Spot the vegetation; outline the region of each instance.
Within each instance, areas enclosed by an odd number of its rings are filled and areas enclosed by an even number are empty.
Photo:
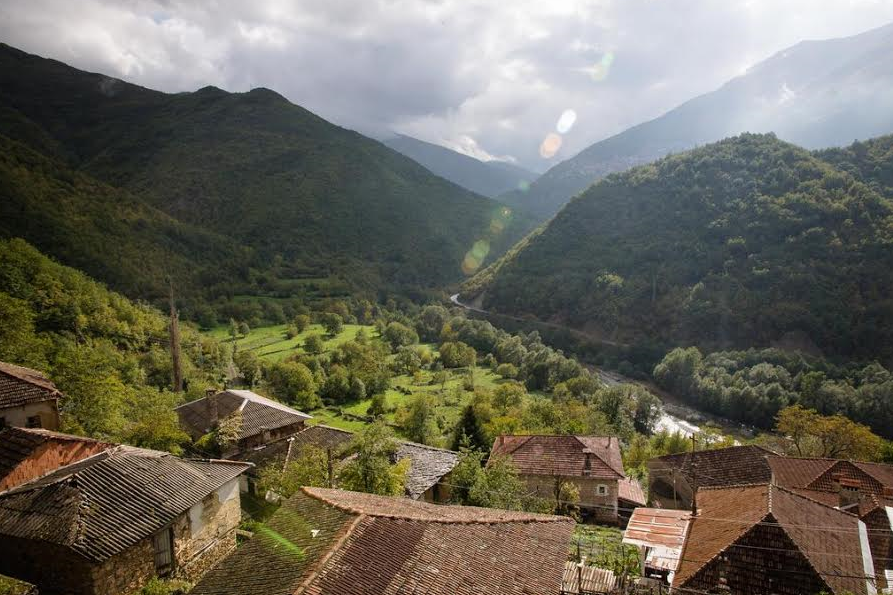
[[[823,359],[775,349],[717,352],[704,356],[696,347],[678,348],[670,352],[654,370],[654,377],[658,385],[697,408],[765,429],[771,428],[779,411],[791,405],[800,405],[824,415],[842,414],[851,419],[868,425],[875,433],[893,439],[893,413],[889,406],[893,393],[893,375],[879,364],[836,366]]]
[[[398,291],[417,296],[463,278],[463,261],[476,242],[483,242],[491,256],[501,253],[531,227],[525,216],[513,214],[496,201],[478,196],[434,175],[410,159],[359,134],[333,125],[265,88],[235,95],[210,86],[192,93],[165,94],[68,67],[3,45],[0,49],[0,120],[8,137],[118,190],[87,191],[94,182],[74,176],[71,209],[66,185],[60,180],[54,199],[26,189],[36,176],[31,155],[0,172],[0,183],[13,184],[18,194],[14,208],[4,209],[4,234],[20,234],[61,260],[82,267],[128,293],[138,277],[127,261],[161,267],[164,246],[181,255],[218,252],[192,275],[184,262],[176,279],[199,295],[190,305],[197,311],[208,305],[221,315],[217,301],[245,289],[270,297],[306,295],[312,282],[318,293]],[[117,223],[121,195],[139,202],[129,210],[146,215],[129,217],[134,237],[153,240],[145,258],[119,259],[116,251],[91,249],[97,243],[121,240],[129,255],[138,255],[127,232],[105,238],[98,232]],[[162,274],[140,278],[149,291],[129,295],[165,295],[167,287]],[[67,226],[41,226],[37,222],[65,223],[50,211],[60,205],[75,216]],[[48,228],[58,238],[66,227],[78,241],[89,238],[83,248],[66,239],[56,244],[49,241]],[[224,274],[230,251],[247,257],[235,259],[240,274]],[[227,288],[206,281],[246,279]],[[200,226],[204,235],[175,232],[193,229]]]
[[[45,372],[66,396],[60,403],[63,429],[70,432],[130,443],[139,446],[179,452],[189,438],[180,430],[174,408],[185,396],[171,392],[171,360],[163,346],[167,343],[167,318],[150,307],[133,303],[74,270],[55,263],[21,240],[0,241],[0,360],[28,366]],[[206,386],[219,381],[228,355],[221,345],[185,326],[181,327],[184,373],[190,398],[201,396]]]
[[[891,171],[890,152],[878,149],[858,163],[871,172],[857,179],[811,153],[767,135],[746,134],[604,178],[572,202],[524,246],[480,273],[464,286],[464,296],[482,295],[485,309],[562,322],[597,337],[618,342],[671,345],[693,344],[706,348],[766,346],[775,341],[809,350],[819,346],[828,355],[852,358],[887,358],[893,354],[893,304],[885,298],[892,290],[890,232],[893,227],[893,204],[884,181]],[[890,145],[887,138],[870,145]]]

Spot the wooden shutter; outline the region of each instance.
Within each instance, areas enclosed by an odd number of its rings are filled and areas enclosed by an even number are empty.
[[[160,576],[164,576],[170,573],[173,568],[172,539],[172,532],[171,528],[167,528],[154,535],[153,540],[156,573]]]

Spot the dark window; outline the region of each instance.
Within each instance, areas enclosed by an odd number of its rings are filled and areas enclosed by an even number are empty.
[[[158,576],[164,576],[169,575],[173,568],[173,557],[172,553],[173,537],[171,528],[167,528],[157,533],[153,538],[153,543],[155,555],[155,568]]]
[[[36,416],[31,416],[27,417],[26,424],[27,428],[41,428],[42,426],[41,419],[39,415],[34,415]]]
[[[6,427],[6,421],[5,417],[0,417],[0,428],[2,428]]]

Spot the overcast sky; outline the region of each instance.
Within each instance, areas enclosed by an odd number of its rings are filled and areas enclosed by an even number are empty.
[[[893,21],[893,0],[220,0],[213,2],[166,0],[0,0],[0,40],[22,49],[163,91],[189,91],[211,84],[233,92],[266,86],[333,122],[381,137],[394,130],[485,158],[498,157],[541,171],[596,141],[658,115],[692,97],[711,90],[762,59],[802,40],[848,36]],[[562,146],[541,144],[558,127]]]

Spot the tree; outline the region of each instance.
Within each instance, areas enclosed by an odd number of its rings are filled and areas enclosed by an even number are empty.
[[[318,355],[324,352],[324,343],[321,335],[317,334],[311,334],[304,340],[304,349],[309,353]]]
[[[491,457],[482,473],[468,491],[468,501],[470,505],[504,509],[509,510],[518,510],[522,508],[523,485],[516,469],[509,459],[505,457]]]
[[[840,458],[860,460],[880,460],[883,455],[883,440],[872,433],[867,426],[854,422],[842,415],[822,416],[815,411],[797,405],[780,410],[777,418],[776,430],[789,438],[799,456],[811,456],[827,458]]]
[[[228,331],[232,342],[235,342],[239,335],[239,326],[235,319],[230,318],[229,323],[229,327]]]
[[[327,312],[322,314],[320,321],[326,331],[330,336],[334,336],[341,332],[343,328],[343,318],[338,314],[330,312]]]
[[[419,333],[425,341],[437,341],[445,323],[449,316],[448,310],[442,306],[438,305],[430,305],[423,308],[418,318],[417,326]]]
[[[438,370],[432,374],[431,383],[436,385],[439,384],[441,385],[441,390],[444,390],[446,382],[449,380],[449,374],[444,370]]]
[[[180,398],[178,394],[163,390],[159,391],[152,388],[145,388],[138,391],[126,408],[126,422],[122,437],[125,442],[134,446],[170,452],[176,455],[183,455],[183,446],[189,441],[189,436],[181,429],[178,417],[174,409]]]
[[[483,424],[479,418],[475,405],[472,401],[464,407],[458,422],[454,429],[452,447],[453,450],[458,450],[464,445],[482,452],[488,451],[491,445],[491,441],[484,430]]]
[[[367,408],[367,415],[374,417],[378,417],[384,415],[387,411],[387,400],[384,392],[373,394],[368,410]]]
[[[265,373],[267,385],[274,396],[287,402],[292,403],[303,409],[309,410],[318,407],[321,403],[316,393],[317,387],[312,372],[305,364],[293,361],[274,362],[267,366]]]
[[[339,487],[345,489],[383,495],[403,495],[405,488],[405,483],[410,463],[410,459],[404,459],[396,463],[391,462],[396,455],[398,445],[391,430],[380,420],[371,424],[356,434],[346,451],[357,455],[344,465],[339,476]]]
[[[293,324],[296,329],[298,333],[303,333],[310,326],[311,322],[310,316],[305,314],[299,314],[294,317]]]
[[[405,434],[410,440],[424,444],[432,444],[439,433],[435,416],[435,404],[432,398],[426,393],[419,393],[411,399],[408,407],[401,413],[399,423]]]
[[[408,346],[419,342],[419,338],[415,330],[398,322],[390,322],[384,330],[383,337],[390,345],[392,350],[396,350],[400,347]]]
[[[233,361],[238,368],[243,378],[249,387],[253,387],[260,377],[260,362],[254,351],[245,349],[236,353],[233,357]]]
[[[243,337],[246,337],[250,332],[250,328],[247,322],[241,321],[238,326],[239,332]]]
[[[513,379],[517,378],[518,374],[518,368],[514,364],[508,363],[504,363],[497,366],[495,372],[502,377],[506,379]]]
[[[476,353],[474,348],[460,341],[454,342],[446,342],[440,345],[440,358],[446,368],[470,367],[475,365]]]
[[[497,386],[492,392],[492,402],[494,406],[503,411],[519,406],[524,400],[527,395],[527,390],[521,383],[515,382],[505,382]]]
[[[460,454],[457,464],[450,473],[451,485],[450,494],[453,501],[462,504],[469,504],[469,493],[473,486],[483,479],[484,472],[483,468],[484,450],[473,448],[468,441],[463,441],[458,448]]]
[[[242,412],[238,410],[220,420],[217,427],[212,432],[218,453],[225,454],[230,447],[238,442],[239,436],[241,432],[243,420]]]
[[[650,391],[641,387],[639,387],[633,391],[635,402],[634,426],[636,431],[647,434],[651,434],[663,413],[660,399]]]
[[[411,375],[421,368],[421,359],[417,351],[409,347],[400,347],[397,352],[391,365],[395,373],[399,375]]]
[[[301,448],[300,455],[284,465],[274,462],[262,467],[259,472],[258,484],[261,494],[271,491],[285,498],[292,497],[302,486],[319,487],[329,487],[329,465],[328,454],[325,450],[313,445],[306,445]]]

